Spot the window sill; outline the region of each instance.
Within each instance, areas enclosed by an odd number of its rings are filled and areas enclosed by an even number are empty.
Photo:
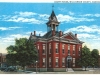
[[[61,66],[64,67],[66,66]]]
[[[58,54],[60,53],[55,53]]]
[[[45,67],[44,65],[43,67]]]
[[[56,66],[54,67],[58,67],[60,66]]]
[[[46,55],[44,53],[41,55]]]

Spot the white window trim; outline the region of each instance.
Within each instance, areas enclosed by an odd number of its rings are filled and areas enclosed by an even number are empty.
[[[73,59],[73,67],[75,67],[75,61],[76,61],[74,57]]]
[[[49,67],[51,67],[51,63],[50,65],[51,61],[51,57],[49,57]]]
[[[62,44],[62,54],[66,54],[65,53],[65,44]],[[63,52],[64,49],[64,53]]]
[[[63,64],[63,58],[64,60],[64,64],[65,64],[65,58],[63,56],[62,61]],[[62,65],[62,67],[66,67],[64,66],[66,65]]]
[[[45,55],[46,53],[46,44],[42,44],[42,48],[43,46],[42,50],[44,50],[44,53],[41,54]]]
[[[56,59],[58,59],[58,66],[56,66],[56,64],[55,65],[55,67],[60,67],[59,66],[59,57],[55,57],[55,64],[56,63]]]
[[[50,53],[51,51],[51,43],[49,43],[49,54],[52,54]]]
[[[57,49],[57,51],[58,53],[55,54],[59,54],[59,49],[58,46],[59,48],[59,43],[56,43],[56,47],[55,50]],[[56,52],[56,51],[55,51],[55,52]]]
[[[44,64],[46,60],[44,57],[42,60],[42,61]],[[44,65],[42,63],[42,67],[45,67],[45,63]]]

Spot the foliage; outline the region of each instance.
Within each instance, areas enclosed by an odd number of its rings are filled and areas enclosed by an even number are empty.
[[[86,67],[90,65],[91,61],[91,54],[90,49],[86,46],[85,45],[82,49],[82,51],[81,60],[80,58],[77,62],[79,63],[77,64],[83,67],[84,65],[86,71]]]
[[[38,55],[37,54],[37,50],[35,49],[33,40],[29,40],[25,38],[21,38],[19,39],[15,39],[15,44],[13,47],[12,45],[8,47],[7,48],[8,53],[7,56],[7,62],[12,64],[15,65],[19,65],[23,67],[25,67],[27,65],[34,63],[37,59]]]
[[[91,56],[93,60],[91,61],[95,61],[90,65],[93,66],[97,66],[98,64],[99,51],[97,49],[93,49],[91,52]]]
[[[86,67],[90,66],[94,66],[93,67],[98,65],[98,63],[99,51],[97,49],[93,49],[91,52],[89,48],[86,47],[88,46],[84,46],[82,49],[82,53],[81,58],[77,60],[78,65],[82,67],[84,66],[86,71]]]

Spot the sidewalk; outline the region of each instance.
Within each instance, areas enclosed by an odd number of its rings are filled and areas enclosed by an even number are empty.
[[[92,70],[93,69],[86,71],[80,71],[68,72],[37,72],[37,74],[100,74],[100,69],[94,69]],[[26,72],[6,72],[0,71],[0,74],[36,74],[36,72],[28,72],[30,73]]]
[[[68,72],[39,72],[39,74],[100,74],[100,69],[91,69],[89,70],[88,68],[88,71],[80,71]]]

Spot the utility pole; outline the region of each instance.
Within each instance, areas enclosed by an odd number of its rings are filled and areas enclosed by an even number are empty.
[[[36,61],[36,75],[37,73],[37,62],[39,61]]]

